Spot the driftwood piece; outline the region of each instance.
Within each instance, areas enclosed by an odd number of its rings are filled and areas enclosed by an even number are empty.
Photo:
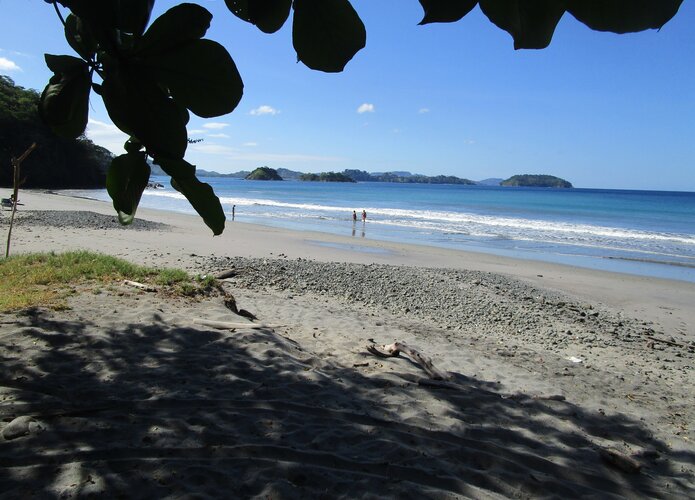
[[[691,348],[690,346],[683,344],[660,338],[652,336],[645,337],[654,342],[656,342],[663,343],[671,346],[685,348]]]
[[[204,319],[194,319],[193,322],[200,325],[222,330],[244,329],[242,328],[251,329],[272,329],[282,327],[286,325],[273,325],[260,323],[242,322],[234,323],[236,322],[230,322],[216,321]]]
[[[368,346],[367,350],[371,353],[379,357],[397,357],[401,352],[420,366],[428,375],[431,379],[438,380],[447,380],[451,378],[448,373],[442,371],[435,367],[431,359],[413,348],[402,342],[396,342],[389,345],[383,345],[379,347],[372,345]]]
[[[239,272],[235,269],[231,269],[229,270],[220,272],[215,275],[214,276],[215,279],[225,279],[236,276]]]
[[[144,284],[142,283],[129,280],[124,280],[123,283],[128,286],[134,287],[148,292],[155,292],[156,288],[150,285]]]
[[[601,448],[599,451],[601,458],[609,464],[625,472],[634,474],[640,472],[642,465],[638,461],[631,457],[623,454],[613,449],[605,449]]]

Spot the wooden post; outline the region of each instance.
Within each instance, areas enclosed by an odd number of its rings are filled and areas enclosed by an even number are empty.
[[[38,145],[34,143],[18,158],[12,158],[11,163],[13,167],[13,197],[12,209],[8,233],[5,258],[9,257],[11,237],[14,219],[17,207],[18,199],[18,193],[20,181],[20,170],[21,164]]]

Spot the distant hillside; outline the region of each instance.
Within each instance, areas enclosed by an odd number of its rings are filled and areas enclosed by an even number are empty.
[[[355,170],[344,170],[343,174],[359,182],[381,182],[404,183],[439,184],[457,184],[472,185],[476,183],[470,180],[453,176],[446,176],[442,175],[434,176],[428,176],[417,174],[412,174],[408,172],[401,172],[369,173],[365,171]],[[408,174],[406,175],[398,175],[400,174]]]
[[[526,187],[540,187],[563,188],[571,188],[573,187],[571,183],[563,179],[549,175],[538,175],[525,174],[521,175],[516,175],[505,180],[500,183],[501,186]]]
[[[342,173],[329,172],[325,172],[320,174],[312,174],[314,173],[302,174],[298,180],[304,181],[323,182],[347,182],[352,183],[357,182],[350,177]]]
[[[0,186],[11,186],[13,176],[10,158],[21,155],[34,141],[39,147],[22,163],[21,176],[26,181],[22,184],[22,188],[101,188],[105,186],[106,171],[113,157],[109,151],[84,137],[74,140],[57,137],[40,119],[37,110],[40,94],[36,91],[23,88],[14,84],[13,80],[6,76],[0,75]]]
[[[284,168],[278,168],[277,173],[285,180],[300,180],[300,177],[305,174],[303,172],[295,171]]]
[[[283,179],[278,173],[275,169],[270,168],[265,166],[257,168],[244,178],[247,180],[253,180],[276,181],[282,181]]]
[[[477,181],[478,186],[479,185],[488,186],[499,186],[504,179],[500,178],[489,178],[483,180]]]

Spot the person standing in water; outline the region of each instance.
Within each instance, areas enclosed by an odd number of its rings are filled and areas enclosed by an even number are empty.
[[[236,205],[233,205],[232,210],[232,219],[234,222],[235,216],[235,209]]]
[[[353,210],[353,212],[352,216],[353,222],[356,222],[357,220],[357,215],[355,210]]]
[[[363,223],[366,222],[367,215],[366,210],[363,210],[362,213],[362,221]]]

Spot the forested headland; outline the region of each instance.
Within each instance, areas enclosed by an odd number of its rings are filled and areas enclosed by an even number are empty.
[[[74,139],[63,139],[54,134],[48,126],[44,124],[39,116],[37,106],[41,95],[37,91],[17,86],[11,78],[0,74],[0,186],[7,187],[11,186],[13,181],[13,171],[10,159],[20,156],[34,141],[38,146],[21,165],[22,188],[101,188],[105,186],[106,171],[113,155],[106,149],[95,144],[84,136]]]

